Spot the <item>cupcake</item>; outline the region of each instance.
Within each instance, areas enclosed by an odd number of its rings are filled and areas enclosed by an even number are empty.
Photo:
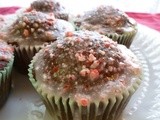
[[[0,39],[3,39],[6,35],[7,30],[8,26],[10,26],[16,18],[16,15],[7,15],[9,16],[0,15],[0,29],[1,27],[0,32]]]
[[[28,65],[30,62],[30,61],[36,52],[46,44],[48,44],[54,41],[59,37],[61,37],[65,35],[65,32],[70,31],[74,31],[74,27],[68,22],[64,20],[59,19],[55,19],[54,15],[52,14],[45,14],[40,12],[34,11],[30,12],[28,12],[21,15],[23,16],[18,17],[16,21],[8,28],[8,33],[5,39],[8,43],[14,46],[15,50],[15,65],[21,70],[19,71],[27,72],[28,66]]]
[[[3,15],[0,15],[0,27],[4,26],[3,25],[4,19]]]
[[[29,78],[32,84],[39,94],[44,102],[46,109],[50,115],[55,120],[99,120],[103,119],[108,120],[116,120],[122,112],[131,97],[138,87],[140,83],[141,79],[141,68],[139,62],[134,54],[128,49],[124,46],[118,44],[107,37],[95,32],[83,31],[77,31],[72,33],[68,34],[63,38],[59,39],[53,43],[45,47],[38,52],[33,59],[30,65],[29,72]]]
[[[123,12],[110,6],[100,6],[90,11],[88,11],[83,15],[77,16],[77,17],[74,21],[75,25],[77,28],[78,29],[84,29],[94,31],[100,32],[99,33],[107,36],[120,44],[122,44],[129,48],[137,31],[136,22],[136,21],[129,17]]]
[[[45,13],[53,13],[55,14],[55,18],[60,19],[62,19],[68,21],[69,17],[69,14],[66,9],[61,3],[56,0],[36,0],[32,2],[29,8],[25,10],[26,12],[29,11],[29,12],[33,10],[39,11]]]
[[[0,109],[3,106],[7,99],[10,91],[11,89],[11,77],[12,65],[14,60],[13,53],[13,48],[10,46],[5,42],[0,39]]]
[[[3,28],[4,21],[4,17],[1,15],[0,16],[0,28]],[[0,30],[0,38],[3,38],[2,30]]]

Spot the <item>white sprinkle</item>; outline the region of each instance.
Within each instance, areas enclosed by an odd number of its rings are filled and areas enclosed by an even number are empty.
[[[86,69],[86,65],[82,65],[83,70],[85,67]]]
[[[114,59],[110,57],[108,60],[108,64],[111,65],[114,63]]]
[[[91,63],[92,62],[96,60],[96,57],[92,54],[90,54],[88,59]]]
[[[78,85],[78,82],[76,80],[75,85]]]
[[[32,34],[35,30],[34,28],[31,28],[31,29]]]
[[[46,80],[47,79],[47,75],[45,74],[43,74],[43,79]]]
[[[85,61],[86,60],[85,56],[81,53],[76,53],[75,56],[78,60],[79,61]]]
[[[91,64],[90,68],[97,68],[99,65],[99,61],[95,60],[97,61],[94,61],[92,65]]]
[[[76,76],[72,74],[69,74],[65,76],[67,77],[67,78],[72,80],[76,80]]]
[[[120,67],[124,67],[126,65],[122,62],[120,62],[119,65]]]
[[[41,67],[37,66],[36,65],[35,70],[39,70],[40,68]]]
[[[24,23],[23,21],[22,26],[25,27],[26,25],[25,21]]]
[[[105,55],[105,51],[100,50],[98,51],[101,55]]]
[[[111,73],[113,71],[113,67],[111,66],[110,65],[108,69]]]
[[[84,77],[91,72],[90,71],[88,68],[84,68],[86,69],[82,69],[80,72],[80,75]]]
[[[58,49],[59,48],[62,48],[63,45],[61,44],[57,44]]]
[[[54,54],[52,53],[50,53],[50,58],[53,58],[54,56]]]
[[[92,53],[94,52],[92,48],[89,52]]]
[[[91,42],[88,44],[91,46],[94,44]]]
[[[67,67],[67,64],[63,63],[62,62],[62,67],[65,68]]]

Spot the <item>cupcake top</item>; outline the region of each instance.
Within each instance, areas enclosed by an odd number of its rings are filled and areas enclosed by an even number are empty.
[[[37,11],[39,11],[47,13],[50,12],[48,13],[52,12],[54,13],[56,18],[61,19],[68,20],[68,13],[66,11],[65,7],[61,5],[58,1],[54,0],[37,0],[31,3],[31,7],[29,8],[34,9]]]
[[[70,32],[65,35],[67,36],[56,41],[52,44],[46,47],[39,52],[34,58],[33,71],[35,79],[38,81],[43,89],[52,94],[59,96],[69,97],[75,99],[80,104],[82,99],[89,101],[99,99],[103,100],[105,98],[122,92],[136,82],[137,79],[140,79],[141,69],[138,61],[134,54],[128,49],[124,46],[118,44],[107,37],[94,32],[84,31],[78,31],[73,33]]]
[[[135,29],[136,23],[133,19],[128,17],[125,13],[119,10],[114,8],[111,6],[100,6],[92,10],[85,13],[83,14],[85,15],[78,16],[76,20],[75,21],[76,26],[80,28],[81,29],[85,29],[99,32],[100,33],[106,35],[107,32],[112,33],[123,34],[124,32],[133,31]]]
[[[16,20],[17,16],[14,14],[10,15],[0,15],[0,34],[2,34],[6,32],[7,32],[8,27],[12,24],[14,24],[12,23]]]
[[[4,18],[1,14],[0,16],[0,26],[2,26],[4,21]]]
[[[4,21],[4,17],[0,15],[0,28],[3,28]],[[3,37],[2,30],[0,30],[0,38],[2,38]]]
[[[10,46],[5,42],[0,39],[0,70],[2,70],[13,57],[13,48]]]
[[[45,42],[50,42],[55,40],[59,37],[64,36],[66,31],[73,31],[74,29],[72,25],[68,22],[63,20],[57,19],[56,20],[53,14],[46,14],[41,12],[31,11],[32,12],[28,12],[21,15],[9,29],[9,36],[7,40],[9,43],[14,44],[14,43],[19,45],[19,44],[23,45],[27,44],[31,45],[40,44],[40,45]]]
[[[1,15],[0,16],[0,39],[3,39],[4,35],[5,37],[6,31],[6,30],[8,23],[7,24],[8,21],[5,16]]]

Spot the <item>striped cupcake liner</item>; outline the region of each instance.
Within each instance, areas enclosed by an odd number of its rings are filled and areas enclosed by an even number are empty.
[[[14,65],[17,70],[21,73],[23,74],[27,74],[28,72],[28,66],[30,63],[30,62],[35,54],[43,47],[41,46],[20,46],[18,47],[14,46],[14,50],[15,58]]]
[[[120,34],[110,33],[106,34],[106,36],[110,38],[120,44],[125,45],[128,49],[130,47],[137,32],[136,28],[135,30],[134,30],[131,32],[127,32],[123,34],[119,35]]]
[[[139,79],[129,88],[125,90],[121,93],[112,97],[106,99],[102,101],[94,101],[94,100],[87,106],[82,106],[77,103],[77,102],[70,98],[63,98],[63,96],[59,96],[47,93],[41,88],[41,86],[38,81],[34,78],[33,69],[33,60],[29,66],[29,74],[28,72],[29,78],[32,84],[41,97],[46,107],[46,109],[48,113],[51,117],[51,120],[95,120],[117,120],[121,114],[133,94],[137,89],[140,84],[141,80]]]
[[[12,84],[11,77],[11,73],[14,59],[13,57],[9,62],[6,67],[5,66],[3,70],[0,70],[0,108],[3,106],[7,99],[11,89],[11,82]]]

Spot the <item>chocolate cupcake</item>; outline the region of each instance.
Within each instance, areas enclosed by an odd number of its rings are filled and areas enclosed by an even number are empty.
[[[16,66],[21,70],[19,71],[26,71],[27,73],[28,65],[30,62],[30,61],[36,52],[46,44],[53,42],[59,37],[61,37],[65,35],[65,32],[70,31],[74,31],[74,27],[68,22],[63,20],[57,19],[56,20],[53,14],[45,14],[40,12],[32,11],[33,12],[29,12],[25,13],[17,19],[13,25],[8,29],[8,34],[6,38],[5,39],[8,43],[14,46],[15,50],[15,62]]]
[[[78,31],[71,34],[67,34],[66,37],[62,38],[47,46],[38,52],[31,62],[29,70],[29,78],[32,84],[41,96],[43,100],[47,110],[54,120],[99,120],[103,119],[108,120],[116,120],[122,112],[131,97],[138,87],[140,83],[141,79],[141,68],[139,62],[134,54],[128,49],[124,46],[118,44],[107,37],[94,32],[84,31]]]
[[[11,75],[12,67],[14,59],[13,54],[13,48],[11,46],[7,45],[8,44],[0,39],[0,109],[3,106],[7,99],[11,89]]]
[[[33,2],[32,2],[30,7],[29,10],[30,12],[30,10],[34,10],[46,13],[54,13],[56,18],[59,19],[67,20],[68,22],[69,17],[68,13],[65,7],[61,5],[62,4],[55,0],[37,0]]]
[[[129,48],[137,31],[136,22],[136,21],[129,17],[123,12],[110,6],[99,6],[97,8],[87,12],[83,15],[79,16],[75,19],[75,24],[78,30],[79,29],[84,29],[94,31],[100,32],[99,33],[107,36],[120,44],[122,44]]]

